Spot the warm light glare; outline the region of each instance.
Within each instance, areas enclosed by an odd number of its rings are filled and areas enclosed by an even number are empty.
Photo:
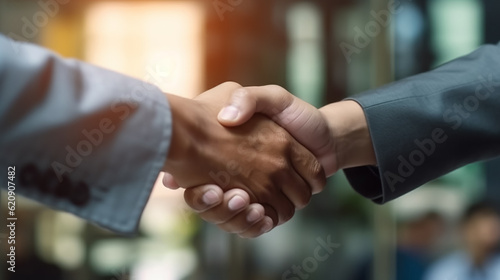
[[[100,2],[93,5],[89,8],[86,18],[86,32],[85,57],[88,62],[148,81],[160,87],[163,91],[189,97],[197,96],[203,90],[203,42],[204,8],[199,2],[180,1],[178,2],[133,2],[129,3],[115,2]]]

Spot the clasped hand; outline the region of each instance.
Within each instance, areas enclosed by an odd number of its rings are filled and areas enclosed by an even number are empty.
[[[163,170],[167,173],[164,178],[164,185],[170,188],[186,188],[185,199],[189,206],[199,213],[202,218],[217,225],[225,231],[238,234],[243,237],[256,237],[289,220],[294,215],[295,211],[307,205],[313,193],[318,193],[324,188],[326,177],[337,170],[336,158],[330,130],[321,113],[314,107],[290,94],[282,88],[275,86],[244,88],[235,83],[225,83],[204,93],[192,100],[169,95],[173,121],[173,134],[169,154]]]

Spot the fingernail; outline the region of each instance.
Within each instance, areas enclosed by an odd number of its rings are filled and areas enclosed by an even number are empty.
[[[270,231],[271,230],[273,226],[272,222],[268,222],[270,221],[266,222],[262,228],[261,227],[261,231],[262,233],[266,233]]]
[[[261,214],[256,210],[251,210],[249,214],[248,214],[246,219],[247,219],[248,222],[254,222],[260,219],[261,218]]]
[[[229,200],[228,205],[229,209],[233,211],[239,210],[239,209],[243,208],[246,204],[245,200],[240,196],[236,195],[238,196],[235,196]]]
[[[231,121],[236,120],[238,116],[239,112],[238,108],[235,107],[231,105],[224,108],[222,110],[219,115],[220,118],[224,120]]]
[[[211,190],[210,190],[204,194],[202,198],[203,202],[207,205],[211,205],[216,203],[219,201],[219,197],[217,193],[215,191]]]

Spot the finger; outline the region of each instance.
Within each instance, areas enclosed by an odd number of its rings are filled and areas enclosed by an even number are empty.
[[[295,170],[311,188],[313,194],[317,194],[323,190],[326,184],[326,175],[324,170],[322,166],[311,152],[295,141],[292,140],[290,159]]]
[[[271,196],[273,197],[265,198],[258,201],[265,207],[266,216],[270,217],[273,221],[274,226],[280,225],[290,220],[294,216],[295,212],[295,206],[282,192],[275,194]]]
[[[249,120],[255,113],[263,113],[273,120],[273,117],[278,117],[280,113],[292,104],[294,100],[294,96],[282,88],[277,86],[264,86],[262,87],[251,87],[241,88],[234,91],[227,106],[220,111],[218,118],[220,123],[226,126],[237,126],[242,124]]]
[[[200,217],[206,221],[215,224],[219,224],[224,223],[230,220],[234,217],[239,213],[243,211],[248,207],[250,199],[247,193],[240,189],[233,189],[224,193],[223,202],[207,210],[200,213]]]
[[[243,211],[234,216],[233,218],[228,221],[224,223],[219,224],[218,227],[223,230],[230,233],[242,233],[249,229],[252,226],[262,220],[265,216],[265,211],[263,206],[259,204],[251,204]]]
[[[268,217],[266,217],[262,219],[262,220],[255,224],[245,231],[239,234],[238,235],[243,238],[255,238],[261,235],[270,231],[274,228],[272,219]]]
[[[224,194],[221,188],[216,185],[201,185],[203,186],[194,187],[186,189],[184,193],[184,198],[186,202],[194,211],[199,212],[203,212],[216,206],[220,204],[223,200]]]
[[[312,196],[312,190],[311,186],[307,184],[301,176],[294,171],[287,175],[282,177],[276,184],[281,185],[283,194],[291,201],[296,209],[301,209],[305,207],[309,203]]]
[[[162,181],[163,185],[168,188],[174,190],[179,189],[180,187],[175,180],[173,176],[169,173],[164,173]]]

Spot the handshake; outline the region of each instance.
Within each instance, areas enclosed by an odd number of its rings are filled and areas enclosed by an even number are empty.
[[[343,101],[331,104],[319,109],[297,98],[279,86],[243,87],[235,83],[227,82],[192,99],[187,99],[168,94],[172,115],[172,137],[168,155],[163,169],[166,173],[163,179],[164,186],[173,189],[181,187],[186,189],[184,196],[188,205],[200,214],[201,218],[216,225],[223,230],[248,238],[257,237],[292,218],[296,210],[305,207],[313,194],[321,193],[326,183],[326,178],[341,169],[358,166],[374,165],[376,161],[363,109],[354,101]]]

